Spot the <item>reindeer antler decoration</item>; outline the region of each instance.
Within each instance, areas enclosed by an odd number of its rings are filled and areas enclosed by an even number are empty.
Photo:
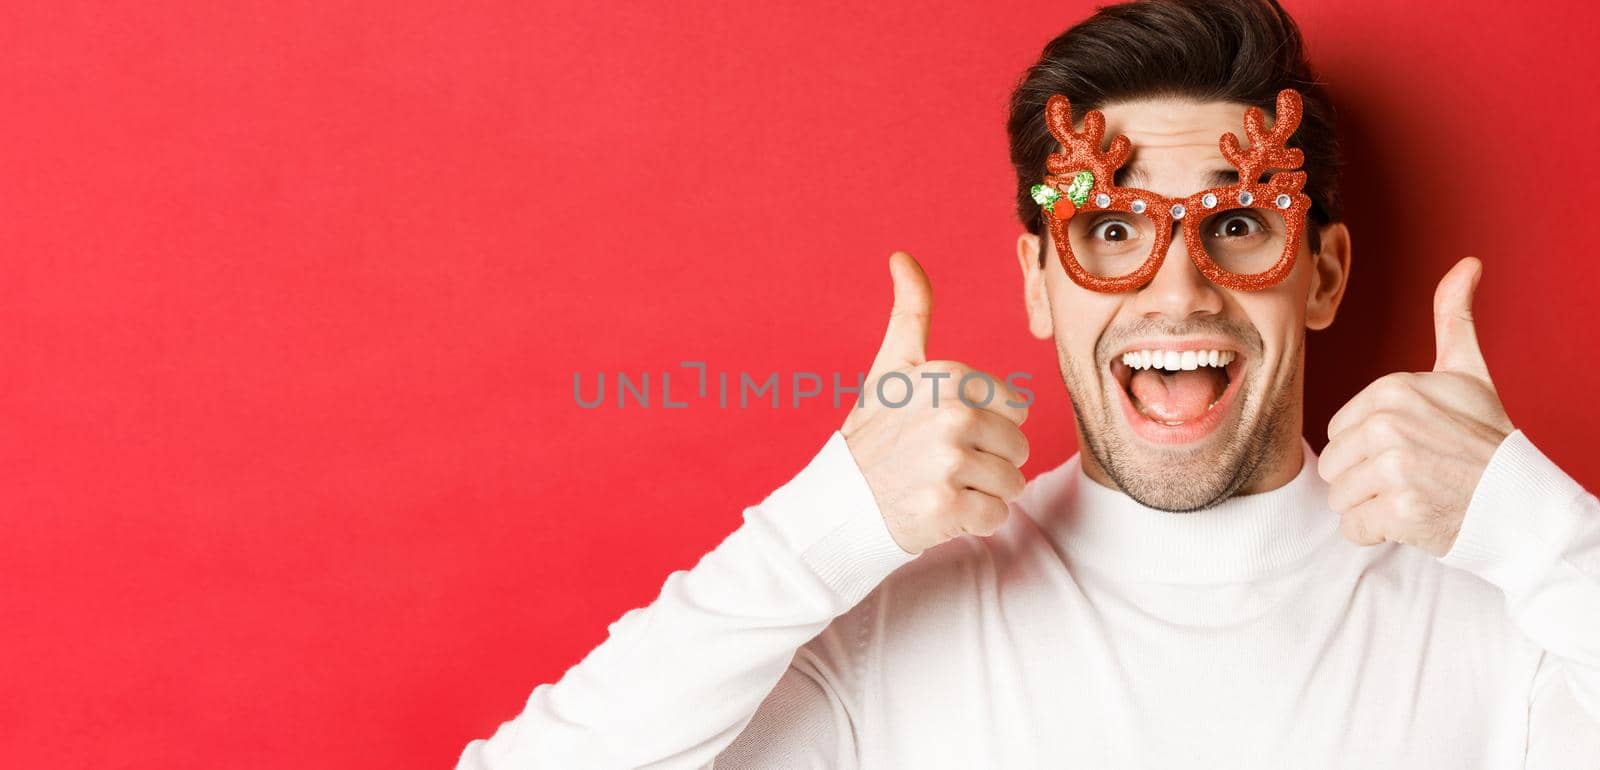
[[[1070,101],[1064,94],[1050,96],[1046,106],[1046,122],[1051,133],[1063,146],[1065,153],[1051,153],[1047,161],[1047,170],[1052,176],[1077,171],[1066,192],[1066,197],[1076,208],[1084,205],[1091,190],[1102,193],[1107,192],[1115,173],[1126,161],[1131,152],[1131,142],[1120,134],[1113,140],[1108,150],[1102,152],[1100,146],[1104,133],[1104,117],[1099,111],[1091,110],[1084,116],[1082,132],[1073,131]],[[1053,185],[1034,185],[1033,198],[1055,214],[1054,206],[1061,196]]]
[[[1099,110],[1091,110],[1085,115],[1081,132],[1073,132],[1070,102],[1066,96],[1057,94],[1049,98],[1046,109],[1046,120],[1052,134],[1061,142],[1066,153],[1052,153],[1047,162],[1047,168],[1051,173],[1060,174],[1087,167],[1095,176],[1096,187],[1108,186],[1114,173],[1127,159],[1131,151],[1131,144],[1127,137],[1119,135],[1113,140],[1108,150],[1102,152],[1100,146],[1104,133],[1104,117]]]
[[[1249,144],[1249,150],[1241,148],[1237,136],[1232,133],[1224,133],[1220,139],[1220,148],[1225,158],[1238,169],[1240,182],[1249,185],[1257,184],[1262,173],[1270,169],[1280,169],[1282,173],[1274,173],[1269,183],[1273,188],[1290,193],[1302,190],[1306,176],[1303,171],[1296,171],[1304,162],[1303,152],[1297,148],[1286,148],[1286,142],[1298,126],[1302,116],[1302,104],[1300,94],[1292,89],[1282,89],[1277,96],[1275,125],[1271,131],[1264,129],[1264,114],[1259,107],[1249,107],[1245,112],[1244,125]]]

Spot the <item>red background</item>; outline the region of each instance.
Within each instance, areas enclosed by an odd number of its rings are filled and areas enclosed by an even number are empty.
[[[183,767],[226,758],[231,767],[444,767],[604,638],[605,626],[737,527],[742,509],[794,474],[843,417],[820,398],[795,408],[578,409],[571,394],[573,373],[657,372],[702,359],[716,372],[858,371],[872,358],[890,303],[885,257],[903,247],[923,261],[937,293],[931,352],[998,372],[1033,371],[1032,476],[1073,452],[1069,408],[1048,346],[1025,334],[1003,122],[1008,90],[1045,41],[1088,12],[1089,2],[980,3],[935,14],[926,3],[789,4],[331,3],[11,3],[0,12],[0,241],[6,258],[0,280],[0,640],[0,754],[9,766]],[[1431,289],[1457,257],[1474,253],[1488,266],[1476,303],[1483,346],[1513,420],[1586,487],[1600,487],[1594,432],[1596,252],[1596,8],[1574,0],[1522,11],[1484,0],[1442,9],[1363,1],[1291,5],[1342,108],[1356,266],[1340,322],[1312,339],[1307,432],[1318,449],[1330,414],[1377,375],[1432,366]]]

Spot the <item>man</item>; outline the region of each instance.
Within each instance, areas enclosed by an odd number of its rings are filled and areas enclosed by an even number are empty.
[[[983,767],[1472,768],[1600,766],[1600,504],[1516,431],[1499,401],[1474,335],[1470,301],[1483,267],[1469,257],[1445,274],[1435,293],[1437,356],[1434,371],[1384,376],[1335,414],[1320,458],[1301,437],[1304,331],[1331,325],[1350,271],[1351,239],[1339,216],[1331,111],[1308,66],[1296,26],[1274,3],[1153,0],[1105,8],[1050,43],[1013,95],[1010,127],[1024,232],[1017,247],[1031,334],[1053,340],[1077,418],[1080,454],[1024,485],[1023,399],[1000,383],[988,400],[954,362],[927,359],[932,291],[910,255],[891,256],[895,306],[867,382],[900,372],[915,388],[900,409],[869,397],[799,474],[745,514],[745,523],[689,570],[672,573],[655,601],[610,625],[610,637],[556,683],[536,687],[523,714],[465,749],[459,767]],[[1271,109],[1272,126],[1243,119],[1248,106]],[[1276,204],[1254,199],[1283,182]]]

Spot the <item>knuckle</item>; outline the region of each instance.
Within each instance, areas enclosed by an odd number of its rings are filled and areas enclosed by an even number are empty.
[[[1387,441],[1395,441],[1404,436],[1399,418],[1395,413],[1388,411],[1376,411],[1367,419],[1367,428],[1373,437]]]
[[[937,469],[938,477],[946,482],[950,482],[962,475],[966,467],[967,461],[966,453],[960,449],[953,447],[948,447],[934,456],[934,462]]]
[[[960,399],[963,404],[976,408],[985,408],[1004,402],[1007,397],[996,386],[996,381],[988,375],[981,372],[974,372],[962,377],[960,391]]]
[[[1414,374],[1407,372],[1393,372],[1380,377],[1374,384],[1376,392],[1382,395],[1395,396],[1402,396],[1412,392],[1414,384]]]
[[[977,417],[975,411],[963,404],[958,400],[940,402],[938,418],[946,427],[959,434],[970,430],[975,424]]]
[[[919,506],[926,515],[937,517],[945,515],[951,509],[954,502],[954,491],[945,486],[936,486],[925,490],[919,496]]]
[[[966,367],[958,362],[950,360],[930,360],[918,366],[919,372],[927,372],[935,374],[945,374],[953,378],[959,378]]]
[[[1400,484],[1407,481],[1410,464],[1408,453],[1395,447],[1383,451],[1375,457],[1374,461],[1382,474],[1390,482]]]
[[[1407,491],[1399,495],[1396,504],[1399,515],[1406,520],[1419,523],[1425,523],[1436,517],[1436,511],[1432,504],[1415,491]]]

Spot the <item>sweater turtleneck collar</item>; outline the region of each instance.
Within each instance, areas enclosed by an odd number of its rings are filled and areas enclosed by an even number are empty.
[[[1316,454],[1302,436],[1303,463],[1297,475],[1283,486],[1263,492],[1233,496],[1210,508],[1186,513],[1174,513],[1145,506],[1121,491],[1101,485],[1083,473],[1080,451],[1055,469],[1040,476],[1019,501],[1063,554],[1094,568],[1125,579],[1166,583],[1220,583],[1248,581],[1271,574],[1301,559],[1338,530],[1338,517],[1328,506],[1328,484],[1316,473]]]

